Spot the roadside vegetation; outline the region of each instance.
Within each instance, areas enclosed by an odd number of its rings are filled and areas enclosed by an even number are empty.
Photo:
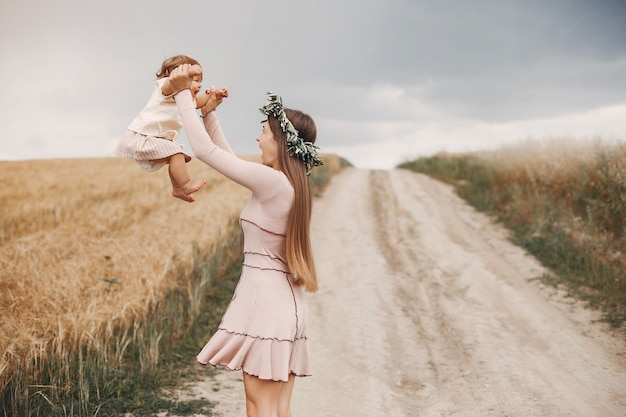
[[[494,216],[512,231],[512,240],[524,248],[553,272],[541,278],[552,285],[565,287],[571,295],[602,311],[606,322],[618,329],[626,319],[626,142],[554,140],[550,141],[528,141],[493,151],[458,154],[440,154],[404,163],[398,167],[423,173],[451,184],[459,195],[479,210]]]
[[[182,400],[167,392],[208,373],[210,369],[197,370],[193,358],[217,325],[239,276],[241,238],[236,218],[250,193],[194,159],[189,165],[191,176],[208,181],[196,195],[197,202],[188,204],[171,197],[166,169],[156,173],[143,173],[133,162],[120,159],[81,159],[7,162],[0,162],[1,195],[0,264],[0,394],[0,416],[119,416],[129,412],[134,416],[152,416],[164,411],[178,415],[210,414],[211,404],[208,400]],[[326,165],[313,170],[312,179],[319,193],[334,173],[340,170],[345,162],[334,155],[326,155]]]

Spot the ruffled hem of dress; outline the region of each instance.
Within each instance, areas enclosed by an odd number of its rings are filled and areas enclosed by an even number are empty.
[[[231,332],[223,329],[219,329],[196,357],[197,362],[203,365],[222,366],[232,370],[241,370],[260,379],[286,382],[291,374],[298,376],[311,376],[309,356],[305,336],[292,341],[257,337]]]
[[[234,368],[229,367],[227,364],[215,363],[207,362],[209,363],[203,363],[196,359],[196,361],[199,365],[206,366],[212,366],[216,368],[224,368],[230,371],[242,371],[247,374],[254,376],[260,379],[273,381],[278,382],[287,382],[287,380],[279,379],[268,379],[261,376],[245,369],[244,367]],[[303,374],[299,374],[294,372],[290,372],[289,375],[293,375],[297,377],[309,377],[313,375],[311,373]]]

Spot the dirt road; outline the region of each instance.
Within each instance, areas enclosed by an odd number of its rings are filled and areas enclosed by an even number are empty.
[[[315,376],[297,380],[293,400],[293,417],[484,416],[530,417],[537,416],[626,417],[626,345],[623,336],[609,334],[595,314],[536,280],[543,270],[537,262],[507,240],[505,231],[462,202],[448,186],[411,172],[347,169],[335,178],[322,197],[315,202],[312,233],[321,291],[309,296],[310,314],[309,340]],[[225,372],[196,388],[197,393],[220,402],[215,413],[226,417],[245,416],[241,374]]]

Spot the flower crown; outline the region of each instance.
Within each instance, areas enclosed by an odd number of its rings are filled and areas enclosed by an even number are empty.
[[[299,159],[306,164],[307,171],[307,175],[309,175],[313,167],[323,165],[323,161],[318,155],[318,147],[312,143],[305,141],[300,137],[298,132],[286,116],[283,106],[281,97],[271,92],[267,92],[268,97],[268,101],[266,105],[258,109],[267,116],[272,115],[278,120],[282,129],[286,136],[286,143],[289,154]]]

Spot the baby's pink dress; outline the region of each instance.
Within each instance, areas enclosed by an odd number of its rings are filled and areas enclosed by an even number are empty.
[[[251,190],[253,194],[241,213],[240,222],[244,237],[244,259],[241,276],[232,299],[216,332],[197,356],[197,361],[202,364],[220,365],[268,380],[287,381],[290,374],[298,376],[311,375],[306,333],[308,310],[303,289],[295,284],[286,267],[285,240],[288,217],[293,203],[294,193],[293,188],[284,173],[262,164],[243,160],[234,155],[223,134],[216,115],[213,111],[204,117],[204,127],[198,118],[189,90],[184,90],[176,95],[176,102],[190,143],[196,157],[231,179]]]

